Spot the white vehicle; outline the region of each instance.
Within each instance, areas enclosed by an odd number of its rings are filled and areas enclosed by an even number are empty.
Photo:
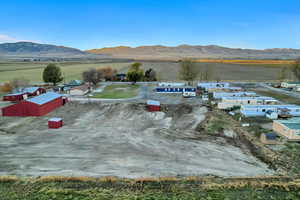
[[[196,97],[196,92],[183,92],[183,97]]]

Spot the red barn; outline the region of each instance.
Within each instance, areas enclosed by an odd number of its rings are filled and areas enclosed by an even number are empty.
[[[19,103],[15,104],[5,107],[2,108],[2,115],[5,116],[41,116],[45,115],[50,112],[63,105],[63,99],[61,95],[53,92],[49,92],[39,96],[19,102]]]
[[[160,102],[159,101],[149,100],[147,102],[147,108],[149,112],[161,111],[160,110]]]
[[[53,129],[59,128],[63,126],[63,122],[62,118],[52,118],[48,120],[48,128]]]
[[[28,96],[26,96],[28,95],[22,92],[19,93],[8,94],[4,96],[3,97],[3,101],[20,101],[26,99],[27,99]]]
[[[41,94],[46,93],[46,90],[44,88],[36,87],[27,87],[29,88],[25,88],[24,87],[23,92],[28,94],[28,96],[37,96]]]

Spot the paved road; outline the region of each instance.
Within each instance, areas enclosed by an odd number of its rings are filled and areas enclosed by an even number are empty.
[[[295,98],[299,98],[300,100],[300,94],[290,91],[287,91],[279,88],[275,88],[270,86],[265,83],[259,83],[260,86],[266,88],[275,92],[287,95]]]

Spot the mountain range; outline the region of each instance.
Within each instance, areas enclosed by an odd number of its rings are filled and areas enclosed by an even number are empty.
[[[0,44],[0,59],[13,58],[63,58],[92,59],[115,58],[136,59],[159,60],[178,60],[184,58],[213,58],[215,59],[220,58],[234,59],[232,58],[255,59],[294,59],[300,56],[300,49],[292,49],[282,48],[266,49],[262,50],[254,49],[229,48],[215,45],[202,46],[198,45],[181,45],[172,47],[159,45],[153,46],[144,46],[134,47],[123,46],[107,48],[93,49],[84,51],[77,49],[63,46],[59,46],[48,44],[42,44],[30,42],[19,42],[15,43],[6,43]]]
[[[173,47],[163,46],[157,45],[159,46],[143,46],[132,48],[133,47],[122,46],[110,48],[106,48],[96,49],[87,50],[87,52],[97,54],[104,54],[119,58],[147,59],[171,59],[194,58],[229,58],[264,59],[294,59],[300,56],[300,49],[290,49],[282,48],[266,49],[262,50],[252,49],[230,48],[214,45],[203,46],[197,45],[194,46],[190,45],[182,45]]]

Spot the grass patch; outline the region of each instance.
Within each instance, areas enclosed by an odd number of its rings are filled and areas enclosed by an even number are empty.
[[[70,180],[60,181],[39,181],[36,179],[31,180],[26,179],[20,180],[0,181],[0,200],[60,200],[189,200],[193,199],[206,200],[229,200],[233,199],[248,200],[260,199],[261,200],[296,200],[300,198],[299,187],[296,181],[292,182],[279,181],[269,182],[257,180],[250,184],[250,181],[233,181],[225,183],[205,183],[195,180],[188,181],[184,180],[168,181],[135,181],[129,182],[118,180],[111,182],[94,180],[88,181],[75,181]]]
[[[257,90],[256,92],[255,90],[256,93],[261,95],[263,96],[267,96],[272,97],[276,99],[289,104],[293,104],[300,105],[300,100],[298,98],[292,97],[288,95],[279,93],[278,92],[268,91]]]
[[[102,92],[100,93],[94,93],[93,99],[94,98],[99,98],[112,99],[116,99],[131,98],[137,96],[139,91],[139,85],[120,85],[114,84],[112,85],[106,86]]]
[[[281,151],[281,153],[291,160],[290,167],[292,169],[288,170],[293,174],[300,174],[300,144],[298,143],[287,143],[285,147]]]
[[[0,63],[0,82],[6,82],[11,80],[15,78],[23,77],[33,82],[42,82],[42,73],[44,69],[48,63],[22,63],[18,62],[16,63]],[[97,68],[95,69],[106,67],[111,67],[114,69],[121,71],[127,69],[130,63],[95,63],[67,62],[63,63],[55,63],[61,67],[63,74],[67,82],[74,79],[82,79],[82,72],[88,69],[93,68]]]

